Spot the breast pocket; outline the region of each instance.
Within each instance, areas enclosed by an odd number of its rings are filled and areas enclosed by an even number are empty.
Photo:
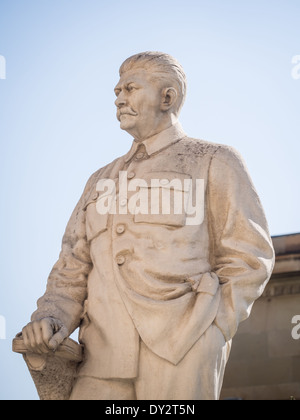
[[[134,219],[135,223],[142,223],[157,224],[176,227],[182,227],[186,225],[186,207],[188,202],[192,179],[190,175],[174,172],[161,171],[159,172],[153,172],[145,174],[139,187],[139,191],[137,195],[138,199],[138,205],[132,206],[134,210]]]

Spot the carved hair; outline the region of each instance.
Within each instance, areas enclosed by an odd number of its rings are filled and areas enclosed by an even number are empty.
[[[149,51],[134,55],[125,60],[120,69],[120,76],[133,68],[141,68],[152,72],[154,79],[158,78],[164,83],[166,88],[169,85],[175,88],[178,93],[178,98],[175,105],[175,111],[178,115],[185,101],[187,84],[185,72],[179,62],[174,58],[166,53],[158,52],[149,52]]]

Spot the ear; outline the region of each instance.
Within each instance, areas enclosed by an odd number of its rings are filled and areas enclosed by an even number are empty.
[[[168,87],[163,89],[162,94],[161,110],[163,111],[167,111],[171,109],[175,103],[178,95],[176,89],[172,87]]]

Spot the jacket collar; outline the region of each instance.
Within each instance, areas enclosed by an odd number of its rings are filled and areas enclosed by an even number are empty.
[[[126,163],[130,161],[136,152],[140,145],[144,145],[147,153],[150,156],[155,153],[160,151],[160,150],[164,149],[172,144],[185,137],[187,137],[180,123],[178,122],[167,129],[147,139],[142,142],[137,142],[135,139],[130,150],[125,157],[125,161]]]

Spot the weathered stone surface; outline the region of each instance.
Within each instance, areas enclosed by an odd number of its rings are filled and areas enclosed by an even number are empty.
[[[79,368],[71,399],[89,398],[102,399],[218,399],[232,340],[241,321],[249,316],[253,303],[263,292],[273,269],[274,252],[262,206],[241,156],[232,147],[189,138],[177,120],[186,95],[186,78],[181,65],[168,54],[149,52],[135,55],[126,60],[120,68],[120,79],[115,88],[117,113],[121,128],[134,137],[130,151],[91,176],[66,228],[60,256],[49,277],[46,294],[38,301],[38,309],[32,316],[32,322],[23,329],[23,337],[29,351],[46,353],[54,349],[79,326],[85,357]],[[49,376],[56,378],[57,367],[53,370],[49,364]]]

